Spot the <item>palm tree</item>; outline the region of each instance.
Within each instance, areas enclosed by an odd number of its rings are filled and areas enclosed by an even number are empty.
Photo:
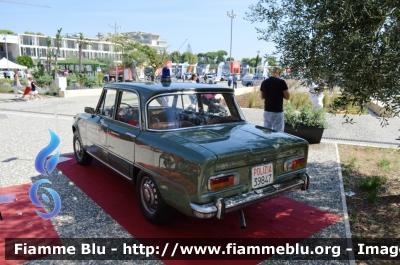
[[[60,49],[62,38],[61,34],[62,28],[58,29],[60,30],[57,30],[56,38],[57,44],[57,51],[55,57],[55,65],[54,78],[56,79],[58,67],[57,64],[57,58],[58,58],[60,53]]]
[[[53,51],[53,48],[52,41],[51,37],[48,36],[46,39],[47,51],[47,72],[50,73],[51,59]]]
[[[81,31],[79,34],[79,39],[77,40],[79,51],[79,70],[81,73],[82,67],[82,60],[83,46],[86,45],[93,45],[93,44],[87,37],[86,39]]]

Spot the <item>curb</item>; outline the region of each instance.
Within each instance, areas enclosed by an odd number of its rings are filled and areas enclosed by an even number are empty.
[[[349,264],[352,265],[356,265],[354,253],[354,250],[352,242],[352,238],[350,229],[350,225],[349,221],[348,212],[345,195],[344,190],[342,173],[340,163],[340,158],[337,143],[335,143],[335,147],[337,162],[337,168],[340,185],[341,199],[342,199],[343,217],[345,226],[345,230],[347,242],[347,247],[352,249],[353,250],[348,252],[349,258]]]

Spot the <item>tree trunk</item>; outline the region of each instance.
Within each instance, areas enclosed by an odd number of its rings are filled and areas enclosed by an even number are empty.
[[[57,66],[57,61],[60,49],[60,48],[58,45],[57,50],[57,52],[55,58],[55,69],[54,76],[54,80],[56,80],[57,74],[56,68]],[[59,41],[58,44],[59,45]]]
[[[81,74],[82,69],[81,71],[82,67],[82,49],[83,51],[82,46],[81,44],[79,47],[79,71]]]
[[[134,61],[129,67],[130,70],[132,74],[132,77],[133,81],[139,81],[139,80],[136,69],[136,64]]]

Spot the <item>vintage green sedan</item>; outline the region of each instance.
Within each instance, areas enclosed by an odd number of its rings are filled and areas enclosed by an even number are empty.
[[[308,149],[308,143],[303,139],[247,123],[235,99],[234,90],[223,86],[189,83],[138,83],[133,82],[107,84],[104,88],[96,108],[86,107],[85,112],[76,116],[72,127],[73,133],[74,152],[77,162],[82,165],[89,165],[93,157],[136,184],[138,200],[143,214],[148,221],[155,224],[161,224],[170,220],[174,209],[190,216],[201,218],[224,218],[225,213],[238,210],[242,227],[246,226],[242,209],[246,206],[276,197],[297,189],[307,189],[309,185],[309,177],[306,172]]]

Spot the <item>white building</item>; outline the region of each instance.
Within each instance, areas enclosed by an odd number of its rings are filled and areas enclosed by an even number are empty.
[[[36,60],[46,60],[48,49],[46,40],[47,36],[28,34],[20,34],[7,35],[9,34],[0,35],[0,58],[6,57],[7,58],[5,45],[7,42],[8,59],[15,62],[15,60],[18,56],[27,55]],[[83,58],[91,59],[104,58],[108,57],[120,61],[121,59],[120,53],[115,54],[113,44],[110,42],[95,38],[85,37],[94,45],[83,45]],[[62,38],[58,60],[62,60],[73,57],[78,57],[79,50],[77,41],[80,37],[77,35],[69,35],[61,37]],[[138,32],[132,32],[130,33],[126,33],[132,36],[134,40],[150,46],[158,51],[166,50],[167,46],[167,42],[159,39],[159,35],[150,33]],[[56,53],[57,41],[55,37],[51,37],[54,48]]]
[[[162,51],[166,51],[167,47],[167,42],[166,40],[162,40],[160,39],[160,35],[152,33],[140,32],[141,31],[136,31],[134,32],[129,32],[123,33],[131,36],[133,40],[149,46],[153,48],[159,52]]]

